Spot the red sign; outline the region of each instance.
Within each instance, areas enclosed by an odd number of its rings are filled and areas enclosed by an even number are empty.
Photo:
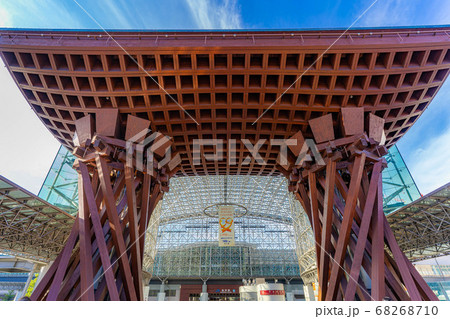
[[[260,295],[283,295],[286,293],[282,290],[261,290],[260,293]]]

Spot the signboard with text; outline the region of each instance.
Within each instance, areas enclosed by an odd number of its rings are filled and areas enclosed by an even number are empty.
[[[234,220],[234,206],[220,206],[219,209],[219,246],[235,246]]]

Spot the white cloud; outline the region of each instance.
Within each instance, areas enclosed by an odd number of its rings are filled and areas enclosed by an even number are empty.
[[[411,12],[412,7],[410,0],[384,0],[382,1],[378,1],[365,15],[361,20],[361,25],[369,27],[378,27],[400,25],[404,25],[415,24],[411,21],[413,16]]]
[[[242,22],[239,8],[237,4],[236,0],[224,0],[219,2],[204,0],[186,0],[195,22],[200,29],[238,29],[242,28]]]
[[[360,22],[360,26],[371,27],[403,26],[426,25],[431,25],[448,24],[450,21],[450,1],[432,0],[425,1],[421,0],[379,0],[364,16]]]
[[[0,94],[1,98],[0,105],[0,148],[1,152],[0,161],[0,174],[32,192],[37,193],[44,180],[59,147],[59,143],[50,133],[40,121],[18,89],[11,76],[1,61],[0,63]]]
[[[126,16],[125,11],[128,11],[127,6],[120,2],[120,3],[109,1],[101,2],[102,8],[101,14],[96,20],[102,25],[102,20],[106,19],[108,21],[113,21],[113,26],[108,26],[105,28],[126,28],[131,29],[130,19]],[[86,9],[90,14],[94,14],[90,12]]]
[[[5,27],[36,28],[81,28],[82,26],[81,21],[65,2],[54,0],[28,1],[26,0],[17,0],[13,1],[4,1],[0,2],[0,12],[3,10],[7,12],[8,16],[8,20],[4,21],[0,20],[0,24]],[[4,17],[0,14],[0,19]]]
[[[3,27],[9,26],[11,23],[11,17],[8,11],[4,8],[0,6],[0,26]]]
[[[449,182],[450,182],[450,126],[441,135],[433,139],[426,147],[417,149],[411,157],[413,160],[409,166],[410,171],[420,190],[424,195]]]

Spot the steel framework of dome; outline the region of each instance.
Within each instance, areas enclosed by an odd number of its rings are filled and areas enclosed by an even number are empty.
[[[283,177],[221,175],[215,176],[181,177],[172,179],[170,191],[165,196],[160,206],[152,217],[146,239],[146,250],[143,269],[157,277],[212,278],[299,277],[295,238],[299,238],[298,227],[294,227],[293,214],[296,220],[303,213],[287,190],[287,180]],[[238,202],[248,209],[247,215],[235,218],[235,229],[236,247],[219,247],[217,240],[219,232],[218,218],[205,215],[203,210],[214,203]],[[294,214],[293,209],[298,209]]]

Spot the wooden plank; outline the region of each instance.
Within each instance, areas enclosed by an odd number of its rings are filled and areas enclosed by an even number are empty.
[[[414,266],[408,259],[404,253],[402,252],[403,255],[407,265],[414,280],[419,290],[421,295],[424,300],[437,301],[438,299],[429,286],[418,272],[416,268]],[[388,259],[391,263],[395,263],[391,256],[389,254],[385,253],[386,259]],[[387,223],[387,220],[385,216],[384,218],[384,222]],[[402,300],[406,300],[406,298],[402,298]]]
[[[345,107],[341,109],[341,121],[343,132],[345,136],[349,136],[359,134],[364,134],[364,107]]]
[[[129,224],[130,238],[130,242],[127,248],[131,250],[131,267],[133,275],[134,284],[137,294],[138,300],[143,300],[142,273],[142,263],[140,251],[140,243],[139,241],[140,237],[138,233],[138,225],[137,212],[136,197],[134,183],[134,169],[130,167],[126,166],[124,169],[125,176],[126,194],[128,207],[127,212]]]
[[[65,275],[64,279],[62,283],[56,300],[61,301],[65,300],[68,291],[80,286],[80,275],[79,277],[80,269],[80,259],[79,246],[72,251],[72,255]]]
[[[79,247],[72,252],[72,261],[70,265],[60,289],[57,299],[59,301],[63,301],[68,299],[69,293],[80,287],[80,252]]]
[[[339,232],[339,236],[334,257],[334,263],[332,263],[331,274],[329,281],[329,285],[326,296],[326,300],[329,301],[333,300],[336,296],[338,285],[342,272],[341,265],[342,267],[346,252],[347,246],[348,244],[352,225],[356,211],[356,202],[361,185],[361,180],[365,162],[365,154],[356,156],[351,174],[350,188],[346,198],[344,213],[342,223]]]
[[[55,260],[50,266],[46,273],[45,273],[43,277],[35,288],[30,298],[32,301],[36,301],[41,300],[43,299],[53,279],[59,265],[60,261],[62,257],[62,253],[60,253]],[[72,234],[73,233],[73,229],[72,228],[71,233]]]
[[[378,301],[382,301],[385,296],[385,284],[384,261],[384,219],[383,204],[382,181],[381,175],[378,179],[377,200],[375,204],[373,215],[372,248],[372,272],[371,276],[372,282],[372,288],[371,292],[372,298]],[[375,165],[381,165],[381,161]]]
[[[80,173],[82,177],[83,188],[91,215],[91,219],[98,247],[103,269],[104,275],[106,280],[111,302],[112,301],[118,301],[119,297],[111,267],[111,262],[106,244],[104,235],[101,224],[100,217],[95,199],[94,194],[90,180],[89,174],[86,166],[84,163],[80,163]]]
[[[166,152],[171,146],[174,142],[168,137],[163,134],[156,132],[156,136],[150,148],[150,151],[157,155],[157,156],[161,158],[165,156]]]
[[[352,264],[350,257],[347,253],[345,260],[346,269],[347,273],[351,278],[349,278],[349,284],[352,283],[356,284],[356,293],[361,300],[371,300],[370,296],[361,277],[358,272],[356,276],[350,276]],[[370,274],[371,270],[371,262],[367,253],[371,250],[370,242],[366,241],[365,252],[363,250],[362,259],[362,267],[366,272]],[[340,217],[335,213],[333,220],[334,227],[333,230],[333,236],[335,239],[333,243],[335,248],[338,240],[338,235],[335,229],[339,229],[341,226]],[[358,239],[353,236],[350,236],[349,247],[349,251],[355,252],[358,240]],[[354,220],[352,227],[352,231],[358,236],[360,231],[355,221]],[[340,199],[335,196],[336,206]],[[345,292],[349,288],[346,286],[343,296],[345,296]],[[354,293],[350,299],[353,301]]]
[[[336,187],[337,185],[339,191],[343,197],[344,198],[346,198],[348,195],[348,188],[345,183],[341,176],[338,173],[336,176]],[[361,223],[360,222],[360,220],[363,214],[359,205],[356,205],[355,209],[356,211],[355,218],[355,222]],[[341,211],[342,215],[343,215],[345,209]],[[336,168],[339,170],[339,167]],[[344,204],[341,206],[344,207]],[[359,195],[358,193],[358,197],[359,199]]]
[[[87,115],[75,121],[75,125],[77,137],[80,146],[84,147],[85,146],[87,141],[92,139],[94,134],[95,128],[95,124],[92,115]]]
[[[276,161],[276,163],[287,172],[289,172],[291,168],[291,164],[288,157],[283,155],[282,156],[282,152],[279,152]]]
[[[80,269],[81,301],[94,301],[93,277],[91,239],[89,211],[83,188],[83,183],[81,175],[78,175],[78,185],[79,207],[78,219],[79,225]]]
[[[323,151],[328,147],[330,143],[334,147],[338,147],[343,146],[354,143],[355,141],[367,136],[364,134],[360,136],[357,135],[336,139],[330,142],[325,142],[320,144],[316,145],[319,152]]]
[[[407,293],[402,282],[400,273],[397,265],[395,261],[385,249],[385,267],[386,283],[388,287],[391,287],[393,292],[398,296],[398,300],[406,301],[410,301],[411,299]]]
[[[408,265],[409,261],[405,258],[401,250],[398,245],[389,225],[386,219],[384,221],[384,235],[386,239],[391,251],[398,266],[401,277],[404,284],[412,301],[421,301],[422,299],[420,294],[412,278]]]
[[[295,156],[298,157],[304,144],[305,140],[301,131],[298,131],[298,132],[288,139],[288,141],[292,141],[296,144],[292,145],[288,144],[288,147]]]
[[[96,111],[96,133],[108,137],[119,137],[120,132],[120,128],[119,109],[101,109]]]
[[[97,155],[96,160],[97,167],[99,174],[100,184],[103,194],[103,198],[106,208],[106,213],[107,213],[114,245],[118,255],[121,273],[124,279],[124,283],[128,300],[135,301],[137,300],[137,296],[132,277],[129,261],[126,252],[126,248],[122,232],[122,227],[120,222],[112,188],[110,183],[109,170],[105,159]]]
[[[51,301],[56,301],[61,287],[61,285],[65,275],[73,249],[78,238],[78,233],[79,227],[78,216],[71,231],[71,232],[62,252],[62,256],[55,275],[51,284],[46,300]]]
[[[79,254],[76,250],[73,255],[78,257],[72,264],[78,264],[74,272],[72,267],[69,271],[66,277],[70,277],[70,280],[65,281],[58,297],[58,300],[67,300],[67,296],[70,291],[72,293],[68,296],[69,300],[73,300],[77,299],[80,294],[79,287],[80,269],[79,265]],[[94,273],[97,273],[102,265],[99,253],[98,254],[97,248],[98,248],[96,239],[92,243],[92,251],[96,251],[92,258],[92,262],[94,267]],[[103,227],[104,234],[108,233],[109,229],[109,224],[105,223]],[[110,250],[112,249],[112,242],[109,236],[107,243],[107,249]],[[91,235],[93,239],[95,238],[94,231],[95,230],[91,230]],[[106,268],[104,271],[108,271]],[[96,300],[100,300],[97,297]],[[74,290],[74,286],[76,289]]]
[[[105,300],[107,292],[110,290],[107,286],[108,285],[105,279],[105,277],[103,277],[100,281],[98,285],[97,289],[95,292],[95,296],[96,300]],[[112,265],[111,270],[113,277],[115,277],[118,271],[118,263],[116,263]],[[120,299],[118,291],[117,285],[118,284],[114,283],[114,289],[117,293],[117,300],[115,301],[119,301]],[[113,254],[113,259],[115,258],[115,254]],[[111,300],[111,295],[110,298]]]
[[[172,158],[167,165],[169,172],[173,172],[181,163],[182,162],[181,158],[180,153],[176,153]]]
[[[369,187],[368,195],[366,199],[366,204],[364,208],[361,224],[358,234],[358,238],[355,250],[351,269],[349,275],[352,278],[357,280],[360,274],[360,270],[368,238],[371,219],[373,212],[377,191],[378,185],[378,180],[381,179],[381,162],[379,162],[374,165],[372,176]],[[356,283],[354,280],[350,280],[345,293],[345,301],[353,301],[354,299],[356,288]]]
[[[366,201],[369,191],[369,184],[370,186],[368,171],[366,167],[363,172],[362,183],[362,187],[360,192],[359,193],[359,206],[362,211],[364,211],[364,209]],[[372,170],[373,172],[373,167]]]
[[[65,280],[58,296],[58,300],[65,300],[69,299],[74,298],[74,294],[80,295],[79,286],[80,276],[79,249],[73,252],[72,256],[75,256],[76,258],[72,263],[72,265],[66,276],[66,280]],[[97,249],[98,247],[97,242],[95,238],[94,230],[92,228],[91,233],[92,247],[92,251],[95,252],[92,258],[93,269],[93,273],[97,273],[101,266],[102,266]],[[107,233],[106,227],[109,231],[109,226],[106,222],[104,228]],[[75,292],[74,287],[78,288]],[[108,247],[112,247],[111,243]]]
[[[373,138],[376,142],[381,143],[383,139],[383,135],[384,127],[385,120],[382,118],[372,114],[369,114],[368,126],[369,138]]]
[[[127,120],[125,138],[125,140],[129,140],[133,138],[133,142],[142,142],[145,137],[145,136],[147,129],[149,129],[151,122],[147,120],[146,120],[132,115],[128,115]]]
[[[333,212],[334,200],[335,182],[336,168],[336,162],[331,160],[327,163],[326,172],[325,193],[324,197],[322,229],[321,247],[320,254],[321,255],[319,268],[320,268],[319,284],[321,288],[319,291],[319,299],[320,301],[324,300],[327,290],[329,271],[329,266],[330,262],[329,255],[332,249],[331,240]]]
[[[335,139],[333,124],[332,117],[331,113],[308,121],[312,131],[316,143],[323,143],[321,142],[331,141]]]

